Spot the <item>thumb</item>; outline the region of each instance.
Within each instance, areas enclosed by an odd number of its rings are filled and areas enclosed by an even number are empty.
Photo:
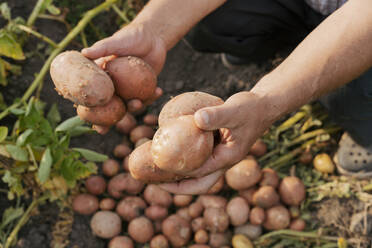
[[[84,56],[91,59],[96,59],[112,55],[117,55],[118,51],[122,49],[120,46],[120,42],[116,37],[112,36],[107,38],[106,38],[99,41],[94,44],[90,47],[89,48],[85,48],[81,51]]]
[[[233,126],[233,120],[235,115],[233,106],[228,105],[230,104],[225,103],[224,104],[217,106],[203,108],[197,111],[194,115],[195,122],[197,126],[201,129],[206,130],[216,130],[220,128],[232,128]]]

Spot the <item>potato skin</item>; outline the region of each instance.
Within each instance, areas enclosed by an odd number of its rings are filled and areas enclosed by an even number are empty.
[[[249,239],[254,240],[261,236],[262,232],[262,229],[261,225],[244,224],[246,225],[239,226],[234,228],[234,234],[243,234],[249,238]]]
[[[151,242],[150,243],[150,248],[168,248],[169,246],[168,241],[164,235],[159,234],[152,238]]]
[[[72,207],[74,211],[80,214],[87,215],[93,214],[93,213],[97,211],[99,206],[98,198],[96,196],[89,194],[80,194],[76,196],[75,196],[72,203]]]
[[[264,222],[266,217],[264,209],[260,207],[254,207],[251,211],[250,213],[249,220],[251,224],[256,225],[260,225]]]
[[[126,57],[120,57],[110,61],[106,65],[106,69],[109,74],[113,80],[115,89],[119,96],[126,100],[137,99],[142,101],[146,101],[154,95],[157,83],[156,75],[151,66],[141,59],[137,57],[128,56]]]
[[[127,112],[121,120],[116,123],[116,129],[120,132],[126,134],[130,133],[130,131],[136,127],[137,123],[136,118],[135,120],[134,116]]]
[[[280,200],[279,196],[275,189],[271,186],[262,186],[254,193],[253,198],[253,204],[260,207],[265,208],[263,209],[269,208],[278,204]]]
[[[147,218],[142,216],[134,219],[129,223],[128,228],[128,232],[131,238],[137,242],[140,243],[145,243],[149,241],[150,241],[154,234],[154,229],[151,221]]]
[[[152,139],[154,135],[155,132],[152,127],[150,127],[146,125],[140,125],[131,130],[130,135],[130,139],[132,143],[136,143],[139,140],[143,138],[147,138]]]
[[[90,107],[98,106],[107,104],[111,99],[114,93],[114,86],[112,81],[108,75],[96,64],[92,61],[83,56],[80,52],[74,51],[65,51],[54,58],[51,64],[50,71],[51,76],[58,92],[68,99],[79,105]]]
[[[162,206],[156,205],[152,205],[147,208],[146,208],[145,212],[145,216],[154,221],[159,220],[161,220],[168,216],[168,209]]]
[[[201,229],[202,230],[198,230],[194,235],[194,239],[195,243],[200,244],[206,244],[208,242],[209,238],[208,234],[205,230]]]
[[[225,208],[227,204],[227,201],[225,197],[214,195],[200,195],[197,200],[197,202],[200,202],[204,208]]]
[[[223,208],[208,208],[204,210],[203,217],[205,221],[206,227],[206,229],[213,233],[219,232],[221,233],[226,231],[229,225],[229,217]]]
[[[206,226],[205,221],[203,217],[198,217],[194,219],[191,222],[192,231],[195,232],[199,231],[197,230],[205,229]]]
[[[118,174],[120,168],[119,164],[116,160],[112,159],[109,159],[104,162],[102,167],[103,173],[104,175],[108,177],[112,177]]]
[[[105,198],[100,201],[99,206],[101,210],[108,210],[106,211],[112,210],[114,209],[116,204],[115,200],[114,200],[111,198]]]
[[[291,220],[290,227],[288,227],[292,230],[298,231],[302,231],[304,230],[306,226],[306,222],[302,219],[298,218]]]
[[[267,230],[277,230],[284,229],[289,226],[290,222],[290,215],[288,210],[283,206],[279,205],[271,208],[266,211],[266,219],[263,225]]]
[[[231,235],[228,233],[210,233],[209,240],[209,245],[214,248],[222,248],[222,246],[226,246],[230,245]]]
[[[94,234],[99,237],[102,238],[108,239],[116,236],[121,232],[122,228],[122,222],[118,214],[115,213],[110,211],[100,211],[95,213],[91,220],[90,226]]]
[[[134,246],[133,242],[129,237],[123,236],[116,236],[109,242],[108,247],[109,248],[134,248]]]
[[[254,185],[260,181],[262,174],[261,170],[256,160],[253,157],[249,156],[245,159],[244,159],[235,165],[233,167],[226,171],[225,175],[226,183],[232,188],[236,190],[241,190],[246,189]]]
[[[126,112],[126,108],[122,100],[118,96],[113,96],[109,102],[106,105],[93,107],[86,107],[80,104],[77,108],[77,113],[82,120],[102,126],[109,126],[113,125],[123,118]]]
[[[296,206],[300,205],[303,200],[305,199],[306,193],[305,187],[302,181],[298,178],[293,176],[288,176],[290,177],[284,177],[279,186],[279,193],[282,201],[286,204],[292,206]]]
[[[262,171],[262,177],[260,182],[260,186],[271,186],[275,188],[279,185],[279,181],[280,181],[279,177],[275,171],[273,169],[269,168],[264,168]]]
[[[128,196],[122,200],[117,204],[116,211],[125,221],[129,221],[142,215],[147,205],[143,199],[139,197],[132,197]]]
[[[225,178],[223,174],[217,181],[207,192],[207,194],[216,194],[220,192],[224,186],[225,184]]]
[[[163,233],[167,238],[169,240],[173,247],[181,247],[187,244],[191,237],[191,230],[189,222],[179,216],[174,214],[165,219],[162,224],[162,231]]]
[[[166,191],[162,189],[158,186],[153,184],[149,184],[145,189],[143,195],[144,195],[144,199],[151,205],[159,205],[165,207],[169,207],[172,203],[172,198],[171,194]]]
[[[179,117],[160,127],[154,135],[151,149],[151,153],[155,164],[161,169],[178,174],[185,174],[198,168],[207,160],[212,153],[214,142],[213,132],[208,131],[204,131],[198,128],[195,123],[193,115],[188,115]]]
[[[193,199],[193,196],[191,195],[182,195],[176,194],[178,195],[174,195],[173,200],[173,204],[178,207],[185,207],[189,205]]]
[[[171,120],[183,115],[192,115],[198,110],[205,107],[221,105],[225,102],[221,98],[202,92],[195,92],[189,92],[178,95],[166,103],[160,112],[158,122],[160,127],[164,126],[167,123]]]
[[[106,182],[104,178],[100,176],[90,176],[85,182],[85,186],[88,192],[94,195],[99,195],[104,193],[106,189]]]
[[[226,207],[226,211],[229,217],[230,223],[234,226],[238,226],[243,224],[248,221],[249,215],[249,210],[250,212],[249,206],[245,199],[241,197],[233,197],[228,203]]]
[[[201,216],[201,213],[202,215],[204,209],[203,205],[199,202],[195,202],[191,204],[190,204],[188,208],[188,212],[190,217],[193,219],[197,217]]]
[[[111,179],[108,184],[107,189],[108,193],[113,197],[115,198],[119,198],[123,196],[123,191],[126,191],[127,193],[135,195],[141,192],[144,186],[145,185],[141,182],[132,178],[130,174],[126,173],[121,173],[111,178]]]

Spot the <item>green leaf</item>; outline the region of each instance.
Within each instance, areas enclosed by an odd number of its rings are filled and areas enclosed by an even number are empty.
[[[57,126],[55,130],[56,131],[58,132],[69,131],[78,126],[80,126],[84,124],[84,121],[79,118],[79,116],[74,116],[76,117],[72,117],[66,120]]]
[[[23,146],[25,143],[27,139],[33,132],[33,130],[31,129],[27,129],[27,130],[23,132],[20,136],[18,136],[16,143],[17,146]]]
[[[6,138],[8,134],[8,127],[4,126],[0,126],[0,142],[4,141]]]
[[[25,58],[24,54],[20,45],[14,38],[11,34],[3,30],[0,30],[0,54],[14,59],[17,60],[24,60]]]
[[[53,160],[49,146],[45,151],[41,159],[39,168],[37,176],[41,183],[44,183],[49,177]]]
[[[17,109],[12,109],[9,111],[13,114],[17,115],[21,115],[25,113],[25,110],[21,109],[19,109],[15,108]]]
[[[11,11],[7,3],[8,2],[3,2],[5,3],[0,4],[0,12],[3,17],[8,20],[11,20]]]
[[[6,86],[8,83],[6,78],[7,76],[5,61],[4,60],[0,58],[0,85]]]
[[[3,109],[7,108],[7,106],[5,102],[2,94],[1,93],[0,91],[0,110],[5,110]]]
[[[79,136],[83,134],[91,132],[92,134],[94,131],[91,127],[85,126],[78,126],[76,127],[70,131],[71,138],[72,137],[74,137]]]
[[[56,5],[50,4],[47,6],[47,10],[53,15],[59,15],[61,13],[60,9],[55,6]]]
[[[12,158],[16,160],[25,162],[28,161],[28,154],[27,150],[17,146],[8,144],[10,145],[8,145],[5,146],[7,151],[8,151]]]
[[[23,208],[22,207],[16,208],[10,207],[6,209],[3,214],[2,221],[0,225],[0,230],[7,226],[7,225],[11,223],[22,216],[24,212]]]
[[[108,156],[98,153],[94,151],[82,148],[71,148],[74,150],[78,152],[86,159],[90,161],[99,162],[103,162],[108,159]]]
[[[58,110],[57,104],[54,103],[51,107],[47,115],[48,122],[49,121],[52,125],[53,127],[58,123],[61,121],[61,116]]]

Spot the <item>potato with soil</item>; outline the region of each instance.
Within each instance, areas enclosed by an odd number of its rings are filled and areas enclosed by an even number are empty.
[[[267,145],[260,139],[258,139],[252,146],[250,149],[249,153],[254,156],[256,157],[260,157],[266,154],[267,150]]]
[[[204,209],[203,205],[199,202],[195,202],[191,204],[190,204],[188,208],[188,212],[189,216],[193,219],[198,217],[202,214]]]
[[[111,179],[108,184],[107,189],[108,193],[113,197],[115,198],[119,198],[123,196],[124,191],[130,194],[134,195],[140,193],[144,187],[143,183],[131,177],[131,175],[127,173],[121,173],[111,178]]]
[[[150,248],[168,248],[169,246],[168,241],[164,235],[163,235],[160,234],[156,236],[152,238],[151,242],[150,243]]]
[[[109,242],[108,247],[109,248],[134,248],[134,244],[132,240],[128,237],[124,236],[116,236]]]
[[[226,211],[229,217],[230,223],[234,226],[239,226],[244,224],[248,220],[249,216],[249,211],[250,209],[248,204],[244,198],[240,197],[233,197],[228,203],[226,207]]]
[[[125,57],[118,57],[113,60],[109,61],[106,65],[106,69],[109,74],[113,80],[114,85],[116,93],[125,100],[138,99],[142,101],[145,101],[149,99],[154,95],[157,83],[156,75],[151,66],[141,59],[136,57],[130,56]]]
[[[200,202],[204,208],[220,208],[224,209],[225,208],[227,204],[227,201],[225,197],[214,195],[200,195],[197,199],[196,203],[197,202]]]
[[[203,217],[205,221],[206,227],[206,229],[213,233],[218,232],[222,233],[226,231],[229,225],[229,217],[225,210],[221,208],[208,208],[204,210]]]
[[[264,209],[260,207],[254,207],[251,211],[250,213],[249,220],[251,224],[256,225],[260,225],[265,221],[266,215]]]
[[[90,176],[85,182],[85,186],[88,192],[94,195],[99,195],[104,193],[106,189],[106,182],[104,178],[100,176]]]
[[[95,213],[91,220],[90,225],[93,232],[97,237],[108,239],[116,236],[121,232],[122,228],[122,221],[119,215],[113,212],[109,211],[100,211]]]
[[[148,114],[143,117],[143,121],[146,125],[153,126],[157,126],[158,124],[158,116],[154,114]]]
[[[226,246],[230,245],[231,235],[231,234],[227,232],[228,233],[210,233],[209,238],[209,245],[214,248],[223,248],[221,247]]]
[[[165,207],[169,207],[172,203],[172,197],[170,193],[162,189],[158,186],[153,184],[149,184],[145,189],[143,195],[145,200],[151,205],[159,205]]]
[[[242,190],[239,191],[239,195],[243,197],[249,204],[253,205],[253,197],[254,193],[259,189],[255,186],[249,188],[248,189]]]
[[[261,225],[245,224],[246,225],[239,226],[234,228],[234,234],[242,234],[248,237],[249,239],[254,240],[260,237],[262,233],[262,229]]]
[[[181,247],[187,244],[191,237],[191,230],[189,222],[177,215],[172,215],[163,221],[162,226],[162,231],[174,248],[175,247]]]
[[[298,231],[302,231],[304,230],[306,226],[306,222],[302,219],[298,218],[291,220],[290,227],[288,227],[292,230]]]
[[[168,215],[168,209],[165,207],[157,205],[152,205],[148,207],[147,207],[145,211],[145,216],[154,221],[159,220],[161,220],[167,217]]]
[[[118,174],[120,167],[119,163],[116,160],[112,159],[108,159],[103,163],[102,170],[104,175],[108,177],[112,177]]]
[[[260,181],[262,174],[261,170],[256,160],[251,156],[249,156],[245,159],[244,159],[238,163],[228,170],[226,171],[225,176],[226,182],[232,189],[239,190],[243,190],[253,186]]]
[[[188,212],[188,208],[186,207],[182,208],[179,208],[176,212],[176,214],[188,221],[191,221],[192,219]]]
[[[173,200],[173,204],[177,207],[185,207],[189,205],[193,199],[193,196],[191,195],[174,195]]]
[[[304,200],[306,196],[306,190],[304,185],[302,181],[298,178],[293,176],[288,176],[290,177],[284,177],[279,186],[279,193],[282,201],[286,204],[292,206],[299,206]]]
[[[143,138],[145,138],[152,139],[154,135],[155,132],[152,127],[151,127],[144,125],[140,125],[131,130],[130,135],[130,139],[132,143],[136,143],[139,140]]]
[[[206,244],[208,242],[209,238],[208,234],[205,230],[201,229],[202,230],[198,230],[194,235],[194,239],[195,243],[200,244]]]
[[[144,243],[149,242],[154,235],[154,228],[151,221],[148,218],[144,217],[139,217],[130,221],[129,225],[128,226],[128,232],[131,238],[135,241],[139,243]]]
[[[132,152],[132,150],[128,145],[124,144],[119,144],[115,146],[113,153],[116,158],[122,159],[127,156]]]
[[[232,244],[234,248],[252,248],[254,247],[251,241],[245,236],[241,234],[236,234],[238,235],[234,235],[234,237],[232,239]]]
[[[280,181],[279,177],[275,171],[273,169],[269,168],[264,168],[262,171],[262,177],[260,182],[260,186],[271,186],[275,188],[279,185],[279,181]]]
[[[205,229],[206,227],[205,221],[203,217],[198,217],[194,219],[191,222],[191,227],[193,232],[197,232],[198,230]]]
[[[115,199],[114,201],[112,198],[103,198],[99,203],[99,207],[101,210],[105,210],[109,211],[114,209],[116,205]]]
[[[147,206],[145,202],[142,198],[138,197],[134,197],[128,196],[122,200],[117,204],[116,211],[125,221],[130,221],[135,218],[139,217],[143,214],[145,209]]]
[[[51,64],[50,71],[51,77],[56,87],[56,90],[66,98],[79,105],[90,107],[106,105],[112,98],[114,93],[114,84],[108,75],[96,64],[92,61],[88,59],[79,52],[75,51],[65,51],[54,58]]]
[[[256,206],[258,206],[265,209],[276,205],[279,204],[280,199],[278,194],[275,189],[271,186],[261,186],[253,195],[253,204]]]
[[[122,119],[116,123],[116,129],[120,132],[125,134],[129,134],[130,132],[131,131],[136,127],[137,123],[136,119],[134,118],[132,114],[128,113],[126,113]]]
[[[89,194],[80,194],[76,196],[75,196],[72,203],[72,207],[74,211],[80,214],[87,215],[93,214],[93,213],[97,211],[99,206],[98,198],[96,196]]]
[[[290,216],[289,212],[284,206],[278,205],[267,210],[266,213],[266,219],[263,225],[267,230],[279,230],[284,229],[288,227],[290,223]]]

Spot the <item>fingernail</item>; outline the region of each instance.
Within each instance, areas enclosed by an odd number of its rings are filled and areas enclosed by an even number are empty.
[[[201,111],[200,110],[199,115],[204,125],[208,125],[209,123],[209,116],[206,111]]]
[[[88,48],[83,48],[81,51],[81,53],[87,53],[88,52]]]

